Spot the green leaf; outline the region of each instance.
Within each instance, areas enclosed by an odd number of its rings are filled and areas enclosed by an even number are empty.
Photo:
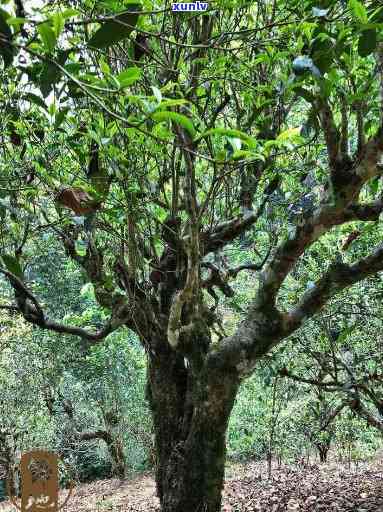
[[[133,30],[138,20],[138,14],[133,14],[129,12],[125,12],[118,15],[113,19],[104,23],[93,35],[88,44],[89,47],[100,49],[108,48],[109,47],[128,37]],[[142,7],[141,4],[133,4],[129,6],[128,11],[140,11]]]
[[[377,31],[374,29],[370,30],[364,30],[359,38],[358,45],[358,52],[361,57],[366,57],[370,55],[370,54],[374,52],[377,46]]]
[[[102,58],[99,61],[100,68],[103,74],[106,75],[110,75],[111,73],[110,67],[109,66],[106,61]]]
[[[41,71],[40,76],[40,89],[44,97],[48,96],[52,90],[54,84],[58,83],[61,77],[61,70],[53,63],[49,62],[44,64]],[[71,51],[72,50],[64,50],[58,52],[57,63],[62,66],[64,65]]]
[[[54,84],[58,82],[61,75],[60,71],[58,69],[54,64],[50,63],[46,63],[43,67],[41,72],[40,79],[40,89],[45,99],[49,95],[52,90]]]
[[[370,21],[375,22],[383,22],[383,6],[378,8],[374,11],[373,11],[370,17]]]
[[[239,130],[234,129],[230,129],[222,127],[219,127],[208,130],[201,135],[197,140],[204,138],[209,135],[218,135],[241,139],[245,143],[246,143],[249,148],[255,148],[257,145],[257,141],[250,136]]]
[[[0,42],[0,54],[3,58],[4,62],[4,66],[7,67],[12,64],[15,51],[14,47],[10,46],[6,41],[11,41],[12,36],[12,32],[7,22],[10,16],[7,12],[0,8],[0,36],[5,40]]]
[[[161,108],[166,108],[170,107],[183,105],[189,103],[189,101],[184,99],[171,99],[167,100],[163,100],[161,104]]]
[[[196,132],[193,124],[191,120],[187,117],[185,115],[170,111],[161,111],[155,113],[151,116],[154,121],[158,122],[169,121],[169,120],[175,122],[185,128],[193,138],[195,136]]]
[[[121,88],[123,88],[127,87],[131,85],[141,78],[142,72],[140,68],[136,67],[130,67],[120,73],[116,78],[117,79],[119,83]]]
[[[55,114],[55,118],[54,129],[56,130],[60,127],[66,116],[69,110],[69,108],[64,108]]]
[[[56,37],[57,38],[59,37],[61,33],[64,28],[65,22],[65,20],[63,16],[60,12],[57,12],[51,17],[52,21],[53,30]]]
[[[354,18],[358,21],[362,23],[368,23],[368,18],[367,11],[364,5],[358,0],[349,0],[348,4],[353,14]]]
[[[82,257],[86,255],[88,245],[86,241],[82,240],[77,240],[75,243],[75,249],[77,254]]]
[[[150,87],[152,88],[154,95],[158,102],[159,103],[161,103],[162,99],[162,94],[160,90],[156,87],[154,86]]]
[[[280,133],[276,139],[279,142],[284,142],[292,140],[296,140],[300,138],[300,133],[301,129],[298,127],[294,127],[296,128],[289,128],[284,131]]]
[[[254,156],[253,152],[246,150],[237,150],[236,152],[235,150],[231,156],[231,157],[233,160],[237,160],[249,158],[254,158]]]
[[[21,25],[25,24],[28,20],[26,18],[20,17],[9,17],[6,21],[9,26],[16,26],[17,28]]]
[[[369,183],[369,188],[372,193],[375,194],[378,192],[380,180],[380,177],[379,177],[377,178],[376,178]]]
[[[24,95],[24,99],[46,110],[47,110],[47,107],[43,99],[33,93],[28,93]]]
[[[13,274],[21,279],[23,279],[23,272],[20,264],[16,257],[10,255],[4,254],[3,253],[2,258],[2,259],[7,270]]]
[[[51,27],[48,22],[46,22],[39,25],[38,26],[38,30],[39,34],[47,52],[52,52],[55,47],[57,39],[57,37],[55,33]]]
[[[61,14],[64,19],[66,19],[77,16],[79,13],[79,11],[73,8],[67,8],[69,9],[65,9]]]

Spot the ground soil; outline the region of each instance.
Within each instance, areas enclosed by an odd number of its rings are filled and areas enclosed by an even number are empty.
[[[245,465],[235,464],[228,465],[222,512],[383,512],[383,460],[379,459],[373,463],[354,465],[350,468],[339,463],[305,466],[301,465],[277,467],[273,469],[272,479],[267,479],[265,463],[259,462],[252,462]],[[134,478],[123,481],[115,479],[98,481],[77,487],[65,510],[69,512],[100,512],[104,511],[117,512],[159,512],[158,500],[155,496],[155,486],[151,473],[146,473]],[[14,509],[6,503],[0,503],[0,512],[9,512]]]

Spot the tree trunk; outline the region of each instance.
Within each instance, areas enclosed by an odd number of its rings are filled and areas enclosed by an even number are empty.
[[[89,432],[84,432],[80,434],[79,439],[81,441],[87,441],[97,439],[102,439],[106,443],[108,450],[110,456],[112,460],[112,472],[113,476],[124,479],[126,475],[126,463],[122,440],[120,438],[118,435],[113,436],[110,431],[106,430],[101,430],[97,431]]]
[[[317,443],[317,445],[316,446],[319,454],[320,462],[322,463],[326,463],[330,446],[330,443],[326,443],[324,442],[322,443]]]
[[[221,497],[224,480],[226,453],[226,433],[228,421],[239,383],[236,374],[216,374],[211,370],[202,369],[195,375],[186,364],[184,358],[168,349],[159,355],[150,356],[148,372],[148,384],[147,391],[153,417],[157,458],[156,478],[157,490],[161,505],[161,512],[218,512],[221,508]]]
[[[276,411],[277,387],[278,377],[273,380],[272,404],[272,407],[269,431],[268,449],[267,456],[267,471],[268,479],[271,479],[272,473],[272,463],[274,447],[275,433],[279,414],[280,410]]]
[[[113,472],[119,479],[124,479],[126,475],[126,463],[124,451],[122,442],[119,438],[114,440],[111,444],[108,444],[108,449],[113,461]]]
[[[270,481],[272,474],[272,452],[270,451],[268,451],[267,456],[267,477]]]

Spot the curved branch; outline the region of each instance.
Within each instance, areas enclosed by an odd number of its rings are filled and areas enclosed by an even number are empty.
[[[335,381],[325,382],[318,380],[305,378],[297,375],[293,374],[286,369],[288,368],[283,368],[278,372],[280,376],[288,378],[293,381],[301,383],[319,387],[324,388],[328,391],[336,391],[340,389],[343,385]]]
[[[14,290],[17,306],[5,306],[1,308],[19,312],[24,318],[28,322],[38,326],[43,329],[50,330],[58,333],[74,335],[91,342],[96,342],[102,340],[128,320],[120,319],[116,315],[112,315],[111,319],[107,322],[103,328],[95,332],[91,332],[79,327],[64,324],[51,320],[46,316],[37,299],[24,283],[15,275],[7,270],[0,267],[0,273],[4,274]]]
[[[209,231],[201,234],[201,252],[203,256],[216,251],[235,240],[238,236],[251,228],[257,221],[263,213],[265,207],[270,195],[275,191],[279,183],[279,178],[276,178],[268,185],[265,191],[265,196],[261,204],[256,212],[249,211],[249,212],[245,214],[218,225],[213,231]]]
[[[278,292],[285,279],[305,250],[333,227],[353,221],[377,221],[383,210],[383,200],[381,199],[372,203],[363,205],[352,201],[344,208],[338,208],[331,204],[326,204],[319,208],[310,216],[305,221],[303,225],[297,226],[295,232],[292,237],[281,243],[268,266],[265,269],[261,276],[260,299],[264,304],[274,304]],[[382,172],[380,166],[375,165],[375,173],[378,174]],[[359,191],[361,187],[360,183],[354,184],[350,188],[356,187]],[[350,196],[355,195],[349,192]]]
[[[318,105],[318,109],[320,114],[320,118],[324,135],[326,142],[327,150],[329,161],[331,168],[336,168],[338,164],[341,157],[340,149],[341,137],[338,129],[335,123],[333,113],[327,101],[321,100]]]
[[[349,405],[352,410],[361,417],[365,419],[369,425],[377,429],[383,433],[383,420],[377,417],[365,407],[359,398],[355,398],[354,400],[350,400]]]
[[[383,270],[383,244],[376,249],[374,253],[352,265],[337,262],[333,263],[325,274],[315,283],[311,289],[304,294],[297,306],[286,315],[286,335],[290,334],[300,326],[303,320],[312,316],[321,309],[327,301],[339,292],[373,274]]]
[[[376,250],[373,254],[352,265],[348,265],[341,263],[333,263],[325,274],[303,296],[298,306],[287,313],[281,313],[275,306],[274,302],[268,303],[267,299],[277,290],[262,290],[263,283],[261,281],[259,295],[250,306],[247,317],[238,328],[234,335],[224,339],[218,347],[214,347],[209,356],[209,366],[227,371],[236,371],[243,377],[252,372],[256,362],[266,354],[281,341],[298,329],[304,321],[311,317],[321,309],[327,301],[341,291],[371,275],[383,270],[383,243]],[[287,260],[286,265],[291,264]],[[267,272],[271,271],[269,266]],[[261,295],[266,293],[266,297]]]
[[[111,435],[108,431],[104,430],[98,430],[98,431],[78,433],[78,439],[81,441],[88,441],[97,439],[101,439],[105,441],[107,444],[111,444],[113,440]]]

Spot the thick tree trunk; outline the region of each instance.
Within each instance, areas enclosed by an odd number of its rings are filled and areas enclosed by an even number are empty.
[[[158,495],[160,499],[162,512],[218,512],[221,507],[221,497],[223,485],[226,454],[226,433],[228,421],[238,387],[237,375],[214,375],[213,371],[202,370],[192,377],[190,369],[186,367],[184,359],[170,350],[167,352],[150,358],[148,374],[148,396],[152,411],[155,431],[155,439],[157,455],[157,467],[156,478]]]

